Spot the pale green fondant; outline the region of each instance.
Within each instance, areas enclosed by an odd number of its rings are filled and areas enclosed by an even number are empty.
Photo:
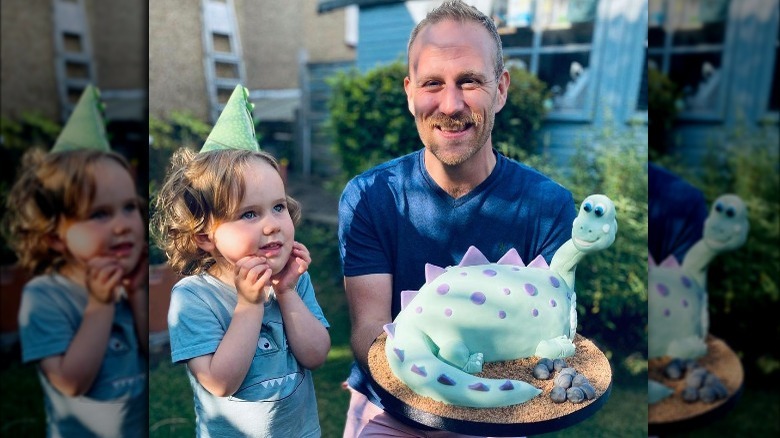
[[[542,391],[527,382],[502,379],[487,379],[471,375],[481,371],[483,363],[538,356],[554,359],[573,355],[575,350],[572,340],[576,330],[575,294],[572,288],[576,264],[584,254],[606,248],[613,242],[617,228],[614,205],[604,195],[592,195],[585,200],[573,227],[572,238],[557,251],[550,267],[541,261],[524,266],[523,262],[510,257],[511,251],[497,263],[471,263],[485,258],[474,247],[470,248],[460,265],[443,269],[435,267],[425,270],[432,275],[386,329],[388,336],[385,350],[390,367],[395,375],[417,393],[447,404],[471,407],[498,407],[522,403],[538,395]]]
[[[735,250],[745,243],[749,229],[747,211],[744,202],[736,195],[726,194],[716,199],[704,224],[702,239],[695,243],[686,254],[681,265],[672,256],[658,265],[651,258],[648,273],[648,355],[650,359],[666,356],[685,359],[693,359],[704,356],[707,352],[705,340],[709,330],[708,296],[706,288],[707,266],[719,253]]]
[[[658,402],[668,397],[675,392],[674,390],[664,385],[659,382],[652,380],[648,380],[648,403],[653,404]]]

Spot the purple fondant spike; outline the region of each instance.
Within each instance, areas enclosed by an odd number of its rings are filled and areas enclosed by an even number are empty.
[[[425,268],[425,283],[429,283],[436,278],[445,272],[445,269],[441,267],[432,264],[426,263]]]
[[[648,266],[651,267],[656,267],[657,265],[654,259],[651,254],[648,253]]]
[[[417,367],[419,366],[413,364],[411,368],[411,371],[423,377],[427,377],[427,373],[424,366],[422,367]]]
[[[678,261],[674,255],[669,255],[660,265],[661,267],[674,268],[678,268],[681,266],[680,265]]]
[[[533,261],[528,264],[528,267],[547,269],[549,269],[549,266],[544,258],[540,255],[537,256],[537,257],[533,259]]]
[[[394,351],[401,362],[404,362],[405,358],[405,355],[404,350],[399,349],[397,348],[393,348]]]
[[[396,324],[394,323],[388,323],[383,326],[384,331],[385,331],[390,339],[394,339],[395,333]]]
[[[490,390],[488,386],[480,382],[479,382],[469,385],[468,384],[469,389],[475,390],[478,391],[486,392]]]
[[[504,265],[513,265],[522,267],[526,267],[522,259],[516,250],[512,248],[500,259],[498,260],[497,264]]]
[[[420,291],[412,291],[409,290],[405,291],[401,291],[401,310],[405,309],[412,300],[419,292]]]
[[[441,374],[437,379],[438,382],[444,385],[451,386],[455,386],[456,382],[451,378],[445,374]]]
[[[515,388],[514,387],[510,380],[506,380],[506,382],[502,384],[499,388],[502,391],[507,391],[512,390]]]
[[[464,255],[461,261],[458,265],[460,267],[472,266],[479,265],[488,264],[489,262],[485,256],[474,246],[470,246],[467,251]]]

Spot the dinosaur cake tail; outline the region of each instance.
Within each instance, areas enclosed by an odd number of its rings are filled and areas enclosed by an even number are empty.
[[[441,402],[468,407],[495,407],[515,405],[527,401],[541,393],[541,390],[525,382],[516,380],[480,378],[470,374],[442,360],[433,352],[437,349],[425,334],[413,327],[388,324],[384,328],[388,335],[385,348],[389,364],[394,374],[415,392]],[[403,345],[399,340],[403,338]]]

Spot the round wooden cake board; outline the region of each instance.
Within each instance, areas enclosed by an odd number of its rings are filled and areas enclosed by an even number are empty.
[[[491,378],[505,378],[525,381],[542,390],[540,395],[524,403],[512,406],[493,408],[472,408],[448,405],[414,393],[394,375],[389,367],[385,353],[386,334],[382,334],[374,343],[369,352],[369,365],[373,386],[385,410],[405,424],[425,430],[436,429],[464,434],[486,436],[513,436],[542,434],[567,428],[590,417],[603,407],[610,395],[612,384],[612,371],[606,356],[590,341],[577,334],[574,340],[576,351],[574,356],[565,359],[568,365],[586,376],[596,391],[596,398],[577,404],[569,402],[555,403],[548,396],[554,384],[553,379],[539,380],[533,377],[532,370],[538,359],[534,357],[501,362],[487,363],[479,376]]]
[[[744,373],[740,360],[734,351],[722,340],[711,335],[706,340],[708,354],[697,361],[709,371],[717,376],[726,387],[729,393],[728,397],[713,403],[707,403],[700,401],[689,403],[683,400],[681,394],[685,386],[684,379],[678,380],[670,380],[663,375],[663,369],[670,359],[666,358],[649,360],[648,377],[674,389],[674,393],[663,400],[648,407],[648,435],[663,436],[672,433],[682,433],[703,427],[724,417],[736,404],[742,393],[744,380]]]

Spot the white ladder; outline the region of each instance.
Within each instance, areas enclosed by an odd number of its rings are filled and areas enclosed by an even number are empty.
[[[211,121],[215,122],[235,87],[239,84],[245,84],[244,80],[246,76],[233,0],[202,0],[204,66]]]

